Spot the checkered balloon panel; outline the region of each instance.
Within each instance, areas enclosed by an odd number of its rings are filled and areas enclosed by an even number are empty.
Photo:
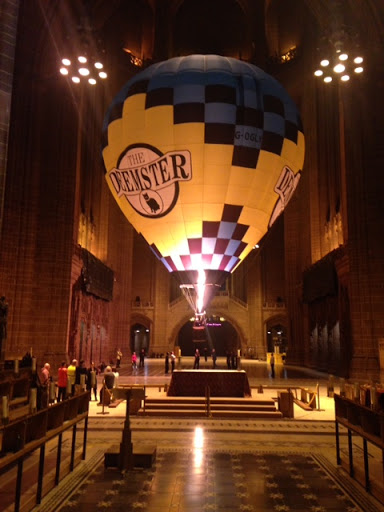
[[[115,98],[106,116],[103,133],[103,154],[108,185],[128,220],[140,232],[170,271],[215,269],[231,272],[263,236],[288,202],[298,182],[304,159],[304,137],[298,110],[285,90],[275,79],[251,64],[225,57],[194,55],[176,58],[151,66],[131,79]]]

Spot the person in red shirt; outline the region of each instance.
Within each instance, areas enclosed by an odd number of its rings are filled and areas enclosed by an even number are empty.
[[[66,397],[66,392],[68,380],[67,371],[67,366],[65,362],[66,361],[62,361],[60,366],[58,370],[58,381],[57,383],[58,387],[58,391],[57,402],[61,402],[60,401],[65,399]]]

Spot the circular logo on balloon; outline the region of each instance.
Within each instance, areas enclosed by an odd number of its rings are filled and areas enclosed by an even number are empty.
[[[164,154],[155,147],[145,144],[136,144],[128,147],[119,158],[116,168],[111,169],[108,173],[108,179],[119,198],[125,197],[135,211],[145,217],[161,217],[169,213],[175,205],[179,196],[179,181],[188,181],[192,179],[192,169],[190,152],[186,150],[168,152]]]
[[[153,191],[150,192],[146,191],[141,194],[140,199],[140,203],[143,211],[146,211],[148,215],[151,215],[163,212],[164,210],[164,205],[161,196],[157,192]]]

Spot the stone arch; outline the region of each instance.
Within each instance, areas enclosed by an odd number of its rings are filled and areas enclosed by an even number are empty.
[[[232,324],[236,331],[239,337],[240,346],[243,354],[248,344],[248,339],[244,331],[244,330],[240,324],[234,317],[234,316],[227,312],[223,314],[219,312],[217,313],[213,313],[224,317],[231,324]]]
[[[135,313],[131,315],[131,319],[130,322],[131,326],[135,324],[135,323],[139,323],[143,325],[148,328],[151,328],[152,326],[152,321],[150,318],[143,314],[139,313]]]
[[[233,316],[227,313],[215,312],[210,312],[215,316],[220,316],[224,317],[229,324],[233,327],[237,334],[239,338],[239,343],[242,353],[245,353],[246,348],[248,344],[248,340],[245,334],[244,330],[239,323],[233,317]],[[178,335],[183,326],[190,320],[192,314],[185,314],[180,317],[178,321],[173,328],[169,337],[168,341],[168,345],[172,351],[172,347],[177,346],[178,342]]]

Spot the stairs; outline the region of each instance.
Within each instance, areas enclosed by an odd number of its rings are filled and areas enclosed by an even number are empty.
[[[141,408],[137,415],[171,417],[197,417],[240,418],[267,419],[280,419],[284,416],[276,408],[274,400],[270,399],[234,398],[210,398],[210,415],[207,411],[205,398],[201,397],[165,397],[161,398],[147,398],[145,402],[145,409]]]

